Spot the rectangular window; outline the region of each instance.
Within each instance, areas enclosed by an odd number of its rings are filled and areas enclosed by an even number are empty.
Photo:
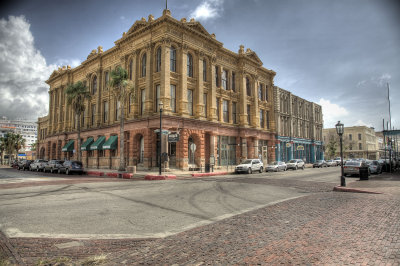
[[[104,109],[103,118],[103,122],[107,122],[108,120],[108,102],[106,101],[107,102],[103,102],[103,111]]]
[[[362,143],[359,143],[359,150],[362,150]]]
[[[216,109],[217,113],[217,120],[220,121],[220,98],[218,98],[216,99],[216,103],[217,107],[216,105],[217,111]]]
[[[155,93],[156,97],[155,106],[155,112],[159,112],[160,96],[160,84],[157,84],[155,90],[156,90]]]
[[[115,120],[118,120],[120,116],[120,101],[116,100],[115,101],[115,108],[116,106],[115,111]]]
[[[247,120],[249,126],[251,122],[251,109],[250,105],[247,105]]]
[[[352,138],[352,134],[349,134],[349,139],[351,142]]]
[[[175,113],[176,111],[176,86],[171,84],[170,86],[170,90],[171,104],[170,102],[171,107],[171,111]]]
[[[105,73],[105,79],[104,90],[108,90],[109,77],[109,73],[107,70]]]
[[[207,119],[208,115],[208,111],[207,100],[207,95],[205,92],[203,95],[204,111],[204,115]]]
[[[228,88],[227,80],[228,74],[226,70],[223,70],[222,75],[222,86],[224,90],[227,90]]]
[[[264,111],[262,110],[260,110],[260,127],[263,128],[264,128]]]
[[[96,106],[95,104],[92,104],[91,115],[91,125],[93,126],[95,124],[95,120]]]
[[[233,124],[236,124],[237,122],[237,104],[238,103],[234,102],[232,104],[232,120]]]
[[[225,123],[229,123],[229,105],[227,100],[223,100],[223,120]]]
[[[217,66],[215,66],[215,79],[216,87],[219,87],[220,86],[219,81],[219,67]]]
[[[187,93],[188,108],[188,112],[190,116],[193,116],[193,92],[192,90],[188,90]]]
[[[207,64],[206,60],[203,60],[203,81],[207,81]]]
[[[232,78],[231,83],[232,91],[236,91],[235,84],[235,72],[232,72]]]
[[[144,115],[145,105],[145,89],[141,89],[141,107],[140,111],[141,109],[140,115]]]
[[[268,91],[268,86],[265,86],[265,99],[264,97],[265,101],[268,101],[268,96],[269,98]]]
[[[360,134],[358,134],[358,140],[361,140],[362,139],[362,135]]]
[[[262,100],[263,99],[262,88],[263,90],[263,86],[260,82],[258,92],[258,96],[259,100]]]
[[[128,110],[130,114],[132,110],[131,105],[132,105],[134,101],[133,97],[133,93],[131,93],[129,94],[128,109]]]
[[[266,113],[266,126],[268,130],[270,127],[270,113],[268,110]]]

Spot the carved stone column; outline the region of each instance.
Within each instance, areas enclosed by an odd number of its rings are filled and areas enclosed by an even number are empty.
[[[247,103],[246,84],[246,79],[245,72],[243,71],[241,71],[239,75],[239,81],[240,79],[239,86],[240,93],[239,108],[239,123],[241,127],[246,126],[248,125],[247,116]],[[247,152],[246,155],[247,157]]]
[[[210,109],[209,116],[209,120],[214,121],[218,120],[217,119],[217,115],[216,100],[216,91],[217,87],[216,80],[216,75],[215,70],[216,64],[216,58],[214,55],[209,62],[213,62],[210,64],[211,84],[211,90],[209,90],[209,94],[210,104],[209,111]]]
[[[180,50],[180,59],[180,75],[181,73],[180,82],[180,89],[178,89],[179,93],[178,94],[178,107],[179,105],[178,113],[181,115],[188,115],[187,104],[188,106],[187,95],[187,48],[189,48],[185,45],[183,45]]]
[[[195,118],[198,119],[202,117],[204,113],[204,108],[203,95],[204,91],[203,74],[203,56],[204,56],[202,52],[198,52],[198,70],[197,83],[197,87],[195,95],[195,102],[197,103],[195,111]]]
[[[170,100],[171,99],[170,92],[170,42],[168,39],[164,39],[163,42],[162,46],[161,65],[160,96],[161,100],[164,104],[163,110],[164,108],[166,114],[171,111]]]
[[[260,117],[258,105],[258,83],[257,79],[258,77],[254,75],[252,78],[253,78],[252,91],[252,95],[254,100],[252,105],[251,106],[251,113],[252,111],[251,120],[251,126],[254,127],[258,128],[260,125]]]

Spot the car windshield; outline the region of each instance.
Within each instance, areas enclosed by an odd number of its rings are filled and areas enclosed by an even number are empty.
[[[279,162],[275,161],[271,164],[274,165],[278,165],[278,163]]]
[[[323,161],[322,160],[318,160],[317,163],[322,163]]]
[[[252,160],[245,160],[241,163],[244,164],[251,164]]]
[[[296,163],[296,160],[290,160],[289,163]]]
[[[71,163],[73,164],[71,165],[78,166],[82,166],[82,163],[77,161],[75,161]]]

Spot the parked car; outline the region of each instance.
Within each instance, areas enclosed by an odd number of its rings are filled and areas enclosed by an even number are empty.
[[[370,171],[368,166],[364,161],[360,160],[350,160],[352,161],[347,161],[345,165],[344,166],[344,176],[350,175],[360,175],[360,168],[367,168],[368,170],[368,175],[370,175]]]
[[[44,169],[45,164],[49,161],[41,159],[37,159],[35,160],[31,163],[29,168],[31,171],[35,171],[36,170],[37,172],[45,170]]]
[[[369,169],[371,174],[375,173],[378,174],[382,173],[382,165],[376,160],[372,160],[374,161],[371,161],[369,165]]]
[[[10,165],[11,167],[16,168],[18,165],[18,160],[13,160]]]
[[[44,167],[44,172],[46,172],[48,171],[52,173],[54,172],[58,172],[59,167],[61,167],[64,162],[63,160],[50,160]]]
[[[336,165],[341,165],[341,157],[337,157],[335,159],[334,157],[334,161],[338,164]]]
[[[66,160],[68,161],[64,161],[64,162],[58,169],[58,173],[64,173],[68,175],[74,173],[84,174],[83,173],[84,170],[82,162],[78,161],[74,161]]]
[[[286,163],[281,161],[277,162],[278,161],[275,161],[270,164],[268,164],[266,168],[266,172],[272,171],[276,172],[281,171],[286,171],[287,169]]]
[[[294,159],[290,160],[290,161],[286,163],[287,167],[287,169],[291,169],[296,170],[300,168],[304,170],[305,166],[305,164],[303,160],[299,159]]]
[[[235,173],[238,173],[243,172],[251,174],[254,171],[259,171],[261,174],[263,170],[263,163],[258,159],[246,159],[240,164],[235,167]]]
[[[317,168],[328,167],[328,166],[325,160],[318,160],[314,163],[313,164],[313,168]]]
[[[25,170],[29,170],[30,164],[34,161],[30,160],[24,160],[26,159],[19,161],[18,160],[18,164],[17,169],[20,170],[21,170],[21,169],[25,171]]]
[[[334,160],[330,160],[326,161],[328,167],[335,166],[337,166],[338,165],[336,161]]]

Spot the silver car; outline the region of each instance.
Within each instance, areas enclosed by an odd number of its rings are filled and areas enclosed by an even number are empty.
[[[334,160],[330,160],[326,161],[328,167],[335,166],[337,166],[338,165],[336,161]]]
[[[367,168],[368,170],[368,175],[370,175],[370,171],[368,166],[364,161],[358,160],[350,160],[352,161],[347,161],[345,165],[344,166],[344,176],[350,175],[360,175],[360,168]]]
[[[31,163],[29,168],[30,168],[31,171],[43,171],[45,166],[46,165],[48,161],[46,160],[41,159],[37,159],[35,160]]]
[[[294,159],[290,160],[290,161],[286,163],[287,167],[287,169],[291,169],[295,170],[300,169],[304,170],[305,168],[305,164],[303,160],[299,159]]]
[[[266,168],[266,172],[272,171],[276,172],[281,171],[285,171],[287,170],[287,166],[285,162],[280,161],[280,162],[275,161],[270,164],[268,164]]]

